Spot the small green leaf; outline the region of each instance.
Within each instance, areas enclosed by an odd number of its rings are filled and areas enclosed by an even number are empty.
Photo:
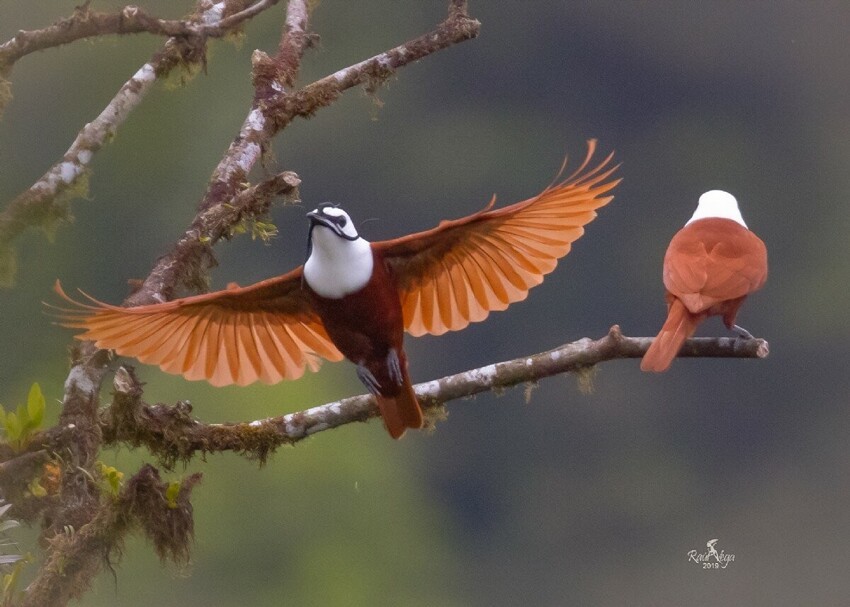
[[[116,496],[119,492],[121,487],[121,483],[123,479],[123,473],[116,470],[111,470],[107,478],[112,492]]]
[[[17,578],[17,571],[13,569],[13,572],[9,574],[3,575],[3,594],[4,598],[11,593],[11,590]]]
[[[177,499],[179,495],[181,483],[177,481],[172,481],[168,486],[166,490],[165,495],[167,502],[168,507],[175,510],[178,506]]]
[[[32,432],[40,427],[44,419],[45,399],[38,383],[34,383],[30,389],[26,404],[19,405],[14,412],[8,412],[0,406],[0,426],[6,431],[6,440],[12,448],[18,450],[26,446]]]
[[[106,465],[102,462],[98,462],[99,470],[102,477],[106,482],[106,488],[113,496],[117,496],[119,493],[121,488],[124,475],[123,473],[114,467]]]
[[[34,478],[28,485],[28,492],[35,497],[43,497],[47,495],[47,491],[40,483],[38,478]]]
[[[18,417],[14,412],[8,412],[5,417],[4,426],[8,440],[11,444],[19,441],[22,431],[22,427]]]
[[[2,605],[9,605],[15,597],[17,584],[21,574],[22,568],[32,561],[32,555],[28,553],[25,555],[5,555],[0,558],[0,564],[7,565],[15,564],[10,573],[3,575],[2,580]]]
[[[29,426],[34,429],[40,427],[42,423],[45,409],[45,399],[38,382],[32,384],[28,397],[27,405],[27,409],[29,417]]]

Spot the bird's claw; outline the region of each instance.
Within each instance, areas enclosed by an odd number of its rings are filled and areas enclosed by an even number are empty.
[[[730,328],[741,338],[746,339],[755,339],[753,335],[748,331],[742,327],[738,325],[734,325]]]
[[[396,351],[393,347],[387,355],[387,363],[390,379],[397,385],[403,385],[403,377],[400,360]]]
[[[380,394],[380,384],[371,371],[362,364],[358,364],[356,368],[357,375],[360,380],[371,393],[376,396]]]

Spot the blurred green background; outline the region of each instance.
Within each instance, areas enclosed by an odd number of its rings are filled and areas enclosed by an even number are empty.
[[[571,254],[527,300],[459,333],[407,341],[413,379],[422,381],[605,333],[615,322],[629,335],[653,335],[665,315],[659,266],[669,238],[690,217],[700,192],[719,187],[737,195],[745,218],[770,248],[771,279],[738,316],[742,326],[770,340],[772,353],[765,361],[679,360],[664,376],[641,375],[636,360],[603,364],[586,396],[571,375],[546,380],[526,399],[522,388],[450,404],[449,419],[432,434],[413,433],[395,444],[377,422],[347,426],[277,453],[264,469],[231,455],[215,455],[188,467],[205,475],[195,494],[196,546],[189,571],[160,566],[143,540],[131,541],[115,576],[105,572],[82,605],[364,605],[842,605],[850,594],[846,552],[850,540],[848,435],[848,254],[850,161],[850,5],[842,2],[472,2],[470,13],[482,22],[481,36],[401,70],[373,99],[356,89],[309,121],[297,121],[274,142],[279,166],[301,175],[303,205],[274,211],[282,235],[267,247],[246,237],[218,246],[214,287],[234,279],[243,284],[288,270],[303,260],[306,210],[325,200],[341,202],[364,224],[360,232],[371,241],[393,237],[476,211],[496,192],[502,204],[528,197],[550,182],[565,153],[582,157],[586,138],[597,137],[603,151],[616,150],[624,181]],[[90,196],[72,205],[76,219],[50,242],[32,232],[19,242],[21,273],[15,290],[0,291],[0,403],[23,402],[30,382],[40,380],[56,419],[71,334],[50,324],[40,308],[57,277],[106,301],[121,301],[129,278],[142,278],[188,223],[214,166],[246,115],[250,97],[250,53],[277,47],[283,5],[252,21],[242,44],[212,43],[207,71],[183,87],[158,86],[93,163]],[[139,35],[76,44],[26,57],[13,71],[13,100],[0,124],[0,201],[8,201],[36,180],[162,41]],[[311,23],[323,42],[303,59],[302,84],[407,40],[444,19],[446,2],[321,1]],[[204,421],[247,420],[293,411],[362,391],[349,364],[332,364],[296,383],[220,390],[140,367],[149,402],[190,399]],[[78,1],[0,2],[0,41],[69,14]],[[736,559],[723,571],[704,571],[686,557],[711,539]],[[146,459],[144,452],[103,453],[103,459],[130,474]],[[157,15],[178,17],[188,4],[152,0],[142,4]],[[701,333],[726,334],[720,323],[712,320]],[[99,0],[93,8],[109,11],[122,5]]]

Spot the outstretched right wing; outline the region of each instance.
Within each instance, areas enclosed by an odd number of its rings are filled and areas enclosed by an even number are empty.
[[[320,363],[319,357],[333,361],[342,360],[342,355],[332,343],[301,286],[302,268],[246,287],[238,287],[157,304],[128,308],[102,303],[82,293],[92,303],[83,303],[68,297],[57,280],[55,291],[74,307],[70,309],[56,309],[62,326],[84,330],[76,338],[93,341],[99,348],[109,349],[147,364],[157,365],[165,372],[181,375],[190,380],[205,380],[216,386],[235,384],[244,385],[258,381],[272,383],[301,377],[306,367],[316,371]]]

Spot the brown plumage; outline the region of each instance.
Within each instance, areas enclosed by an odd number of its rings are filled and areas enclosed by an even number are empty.
[[[658,335],[642,359],[641,370],[660,373],[668,368],[686,340],[693,335],[698,325],[711,315],[721,315],[726,327],[744,336],[750,335],[735,324],[738,311],[748,295],[762,287],[767,279],[767,252],[764,243],[742,223],[735,199],[724,192],[712,191],[701,197],[700,206],[707,205],[708,209],[692,220],[673,237],[664,258],[663,281],[667,292],[668,316]],[[713,216],[708,212],[722,215]]]
[[[403,348],[403,316],[396,286],[380,253],[373,248],[373,271],[368,283],[361,289],[340,299],[329,299],[320,296],[306,285],[313,298],[313,307],[323,320],[325,328],[333,343],[337,345],[345,357],[366,369],[377,383],[377,387],[366,384],[373,392],[386,427],[392,438],[399,438],[407,428],[421,428],[424,420],[408,374],[406,355]],[[394,380],[386,359],[391,349],[399,358],[400,382]]]
[[[465,218],[443,222],[432,230],[371,244],[376,264],[385,269],[402,314],[397,331],[386,328],[387,334],[398,332],[398,347],[405,378],[404,399],[414,398],[401,348],[401,328],[416,336],[461,329],[526,297],[529,289],[540,283],[583,233],[583,228],[612,197],[606,195],[620,180],[610,178],[617,167],[611,164],[612,154],[594,168],[588,168],[596,143],[591,140],[585,160],[573,174],[530,199],[499,209],[493,209],[494,200],[484,209]],[[303,287],[303,265],[286,274],[251,285],[156,304],[127,308],[106,304],[90,298],[91,303],[78,302],[66,295],[57,281],[56,290],[73,308],[59,312],[62,326],[84,330],[76,338],[93,341],[99,346],[193,380],[204,379],[215,385],[269,383],[300,377],[306,367],[316,370],[320,359],[340,360],[350,347],[350,337],[341,336],[350,324],[368,324],[359,312],[346,316],[339,305],[322,305],[311,289]],[[404,424],[422,426],[411,414]],[[392,435],[400,435],[398,424],[389,425]]]

